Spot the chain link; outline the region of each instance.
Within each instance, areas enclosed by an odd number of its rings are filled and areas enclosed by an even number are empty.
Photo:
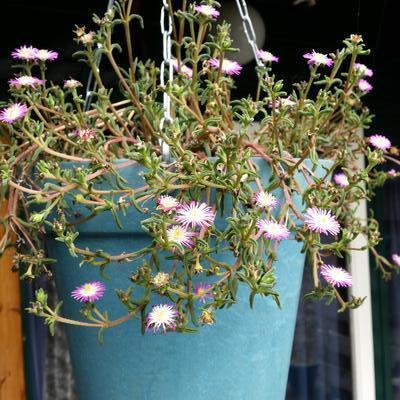
[[[160,81],[161,87],[165,88],[166,82],[165,83],[166,67],[168,70],[168,83],[173,81],[173,76],[172,51],[171,36],[173,23],[167,0],[163,0],[163,3],[161,9],[160,22],[161,32],[163,39],[163,60],[160,69]],[[169,95],[164,90],[163,99],[164,114],[160,122],[160,132],[163,129],[165,124],[169,124],[172,122],[171,111],[171,100]],[[167,143],[160,138],[161,153],[164,161],[168,161],[170,157],[170,149]]]
[[[173,81],[173,76],[172,51],[171,36],[173,23],[167,0],[162,0],[162,4],[160,18],[160,24],[163,41],[163,60],[160,67],[160,84],[165,89],[166,81],[165,83],[166,67],[168,70],[168,83]],[[258,54],[258,50],[256,39],[256,35],[248,10],[246,0],[236,0],[236,2],[242,21],[245,34],[249,44],[251,47],[258,67],[259,66],[264,66]],[[160,122],[160,130],[164,129],[164,125],[172,123],[171,108],[171,100],[169,95],[164,90],[163,99],[164,114]],[[93,73],[91,70],[87,83],[84,109],[87,110],[90,105],[93,91],[95,91],[97,86],[97,82],[93,81]],[[170,150],[169,145],[160,139],[161,152],[164,160],[168,161],[170,157]],[[115,0],[108,0],[107,12],[113,7]],[[101,53],[94,62],[98,70],[101,60]]]
[[[255,30],[248,11],[246,0],[236,0],[237,7],[240,15],[242,19],[243,28],[248,42],[252,49],[256,62],[259,67],[263,66],[263,63],[260,58],[258,54],[259,49],[258,49]]]

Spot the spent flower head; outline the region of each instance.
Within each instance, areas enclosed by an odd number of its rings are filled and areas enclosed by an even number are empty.
[[[64,80],[63,84],[65,89],[74,89],[82,86],[82,83],[77,80],[70,78],[71,79]]]

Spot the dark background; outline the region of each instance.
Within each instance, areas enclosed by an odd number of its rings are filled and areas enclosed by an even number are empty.
[[[286,81],[289,92],[291,83],[307,77],[307,66],[301,55],[312,49],[328,53],[340,46],[342,40],[352,33],[360,33],[372,53],[363,62],[376,72],[371,80],[374,89],[366,100],[376,117],[368,134],[381,133],[389,137],[395,145],[399,145],[398,132],[400,125],[399,98],[400,86],[399,24],[396,1],[392,0],[381,1],[361,0],[316,0],[316,5],[312,6],[305,2],[295,6],[291,0],[248,0],[264,17],[268,39],[263,47],[280,57],[280,63],[273,67],[275,74]],[[56,50],[61,54],[59,60],[50,64],[48,78],[58,83],[70,77],[86,82],[88,72],[86,66],[74,60],[72,54],[78,49],[72,31],[77,24],[95,28],[90,22],[92,13],[103,14],[107,5],[107,0],[71,0],[67,1],[27,0],[1,0],[2,22],[0,26],[0,101],[7,101],[8,80],[13,76],[10,53],[14,48],[24,44]],[[310,368],[319,368],[319,372],[308,371],[301,379],[302,369],[299,374],[292,368],[288,395],[289,399],[326,400],[351,400],[351,383],[348,317],[344,314],[338,317],[334,308],[327,309],[302,303],[296,332],[295,355],[306,360],[313,358],[317,363]],[[145,31],[135,29],[134,34],[135,52],[140,59],[153,58],[160,61],[161,43],[159,29],[159,10],[162,0],[135,0],[135,8],[145,19]],[[382,345],[379,328],[375,340],[379,350],[377,369],[378,400],[391,400],[390,389],[384,387],[390,384],[390,373],[387,369],[390,357],[381,354],[390,352],[389,347]],[[238,94],[245,95],[253,89],[255,84],[254,64],[250,63],[238,80]],[[320,338],[325,336],[325,343],[313,343],[310,339],[316,332]],[[315,389],[313,379],[322,377],[324,389]],[[382,191],[378,200],[378,206],[385,202],[385,195]],[[376,290],[381,298],[386,289],[378,285]],[[304,391],[304,397],[299,397],[300,385]],[[381,312],[379,305],[375,310],[375,316]],[[386,341],[390,340],[390,334],[385,332]],[[381,377],[382,371],[386,371],[386,379]],[[328,322],[321,325],[321,317]],[[397,282],[391,284],[393,291]]]

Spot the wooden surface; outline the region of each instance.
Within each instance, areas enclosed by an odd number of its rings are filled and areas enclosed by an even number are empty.
[[[13,250],[9,249],[0,259],[0,400],[25,400],[25,393],[23,355],[21,318],[20,295],[20,286],[18,274],[11,272],[11,267]],[[2,216],[6,208],[6,204],[1,204],[0,213]],[[1,225],[0,227],[0,236],[3,233]]]

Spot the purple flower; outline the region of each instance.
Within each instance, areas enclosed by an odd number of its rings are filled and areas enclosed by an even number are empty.
[[[313,208],[308,208],[306,212],[305,223],[310,230],[319,233],[337,235],[340,231],[340,226],[336,219],[335,215],[332,215],[330,210],[323,210],[315,207]]]
[[[22,76],[11,79],[8,81],[9,85],[18,88],[25,86],[26,87],[33,87],[44,84],[44,81],[40,79],[31,76],[25,75],[23,76]]]
[[[209,299],[213,299],[213,296],[211,292],[212,286],[211,284],[201,283],[197,285],[195,289],[195,293],[201,303],[206,303],[206,300]]]
[[[321,274],[328,283],[334,286],[343,287],[347,287],[352,286],[352,276],[345,270],[341,268],[330,265],[324,264],[321,268]]]
[[[210,5],[195,5],[194,8],[195,11],[208,17],[215,18],[216,18],[221,14],[215,8]]]
[[[193,237],[195,237],[196,233],[188,231],[187,228],[179,225],[175,225],[167,229],[167,233],[168,241],[172,243],[173,244],[177,244],[190,248],[192,248],[194,244]]]
[[[96,137],[96,133],[94,130],[90,129],[77,129],[68,135],[74,137],[75,137],[84,142],[90,141],[92,138]]]
[[[290,232],[285,225],[279,223],[271,220],[259,219],[256,224],[256,225],[267,239],[280,241],[280,240],[288,238],[290,236]]]
[[[354,68],[361,76],[372,77],[374,72],[365,65],[360,63],[355,63],[354,66]]]
[[[12,124],[16,121],[21,119],[27,114],[28,110],[27,106],[23,104],[19,103],[15,103],[5,108],[0,111],[0,121],[7,124]]]
[[[329,58],[326,54],[318,53],[313,50],[312,53],[307,53],[303,55],[303,59],[304,58],[308,60],[308,64],[313,65],[324,65],[329,67],[333,65],[333,60]]]
[[[369,137],[369,143],[376,148],[381,150],[384,151],[388,150],[391,146],[391,143],[389,139],[382,135],[376,134],[374,135]]]
[[[397,173],[395,169],[391,169],[388,171],[388,175],[392,177],[397,177]]]
[[[154,305],[151,311],[147,316],[146,321],[146,332],[152,330],[155,335],[161,329],[165,335],[167,328],[172,330],[176,330],[176,320],[179,314],[174,305],[164,304]]]
[[[36,60],[38,49],[32,46],[28,46],[24,45],[20,47],[15,49],[11,54],[12,58],[27,61],[32,61]]]
[[[258,56],[262,61],[267,63],[268,62],[272,63],[273,62],[277,62],[279,61],[279,57],[275,56],[271,53],[270,52],[260,49],[256,51]]]
[[[104,295],[105,289],[104,284],[98,281],[95,281],[87,283],[77,287],[71,293],[71,297],[76,300],[82,302],[93,302],[98,300]]]
[[[57,59],[58,57],[58,53],[54,51],[45,49],[41,49],[37,51],[36,55],[36,59],[42,61],[53,61]]]
[[[222,63],[222,69],[221,67],[222,72],[227,74],[230,75],[239,75],[242,69],[241,65],[235,61],[230,60],[228,59],[224,59]],[[218,70],[220,67],[220,60],[215,58],[213,58],[208,61],[209,66],[214,69]]]
[[[156,201],[157,205],[157,209],[158,209],[166,213],[168,213],[172,211],[177,209],[180,205],[180,202],[175,198],[171,196],[167,195],[161,195]]]
[[[396,254],[393,254],[392,256],[392,260],[399,268],[400,266],[400,255]]]
[[[182,74],[183,75],[189,79],[191,79],[193,75],[193,70],[185,65],[181,62],[180,67],[180,71]],[[175,59],[174,58],[171,62],[175,71],[179,72],[178,63],[179,62]]]
[[[360,79],[358,82],[358,87],[362,92],[367,93],[371,91],[373,87],[368,81],[364,79]]]
[[[193,201],[189,204],[186,204],[181,206],[177,211],[176,221],[186,227],[190,226],[194,228],[194,227],[198,226],[202,228],[210,226],[213,222],[215,218],[215,214],[209,206],[205,203],[200,203]]]
[[[343,188],[348,186],[349,184],[349,182],[347,176],[343,173],[338,173],[334,175],[334,180],[336,184]]]

